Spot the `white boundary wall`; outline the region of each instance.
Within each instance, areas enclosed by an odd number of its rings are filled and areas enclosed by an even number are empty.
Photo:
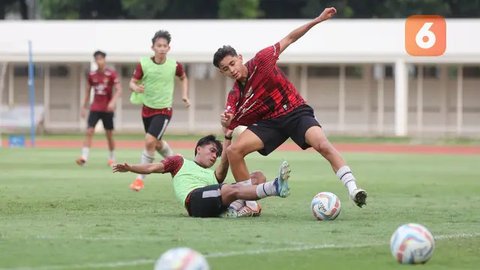
[[[480,36],[475,34],[480,28],[480,20],[472,19],[447,20],[447,51],[442,57],[410,57],[404,50],[404,20],[347,20],[335,19],[318,25],[282,55],[279,63],[283,66],[302,94],[316,110],[319,119],[328,131],[341,134],[392,135],[446,134],[476,136],[480,133],[480,77],[464,75],[466,69],[480,68]],[[0,43],[0,62],[9,63],[1,106],[23,106],[28,104],[26,80],[19,71],[27,62],[27,40],[33,40],[34,59],[41,71],[36,80],[37,104],[45,106],[45,125],[48,130],[84,129],[84,121],[79,118],[79,106],[84,84],[84,73],[90,68],[92,52],[98,49],[107,50],[109,63],[123,73],[124,98],[117,111],[116,120],[118,129],[127,131],[142,129],[138,108],[128,103],[128,80],[134,64],[141,56],[150,54],[150,40],[157,29],[168,29],[173,35],[171,56],[187,65],[191,83],[191,95],[195,103],[189,110],[183,109],[177,90],[174,117],[170,130],[181,132],[205,132],[219,130],[217,116],[222,110],[226,92],[231,84],[212,69],[211,61],[213,53],[223,44],[231,44],[248,59],[257,51],[277,41],[294,28],[302,24],[306,20],[232,20],[176,21],[1,21],[0,28],[3,37]],[[393,66],[393,76],[377,76],[374,67],[380,65]],[[317,66],[338,68],[338,74],[323,75],[313,72]],[[60,66],[67,67],[67,74],[57,74],[51,69]],[[348,76],[351,66],[362,71],[359,76]],[[436,74],[423,74],[422,66],[436,70]],[[412,73],[414,67],[418,67],[418,72]]]

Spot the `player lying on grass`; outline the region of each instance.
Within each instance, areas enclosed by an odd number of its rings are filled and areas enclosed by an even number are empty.
[[[221,117],[221,124],[228,129],[233,129],[239,125],[249,126],[227,150],[228,157],[233,175],[236,181],[248,181],[249,175],[244,157],[250,153],[257,151],[265,157],[290,138],[303,149],[312,147],[326,159],[328,160],[337,176],[348,190],[351,199],[360,207],[366,204],[367,194],[365,190],[357,188],[355,178],[351,170],[337,150],[330,143],[316,119],[312,108],[308,106],[295,87],[282,72],[277,65],[278,57],[288,46],[296,41],[314,26],[332,17],[336,14],[335,8],[331,7],[325,9],[319,16],[308,23],[294,30],[279,42],[258,52],[253,59],[244,64],[243,59],[231,46],[224,46],[215,53],[213,63],[221,73],[236,81],[228,96],[225,111]]]
[[[260,209],[251,209],[243,204],[245,200],[256,200],[271,196],[287,197],[289,193],[288,181],[290,170],[287,161],[282,162],[277,179],[265,183],[265,177],[261,172],[252,173],[251,177],[253,181],[247,183],[223,184],[227,174],[229,165],[225,150],[231,144],[231,131],[226,131],[226,138],[223,145],[212,135],[201,138],[195,148],[195,156],[193,160],[186,159],[179,155],[168,157],[158,163],[131,165],[126,163],[113,165],[113,172],[131,172],[140,174],[161,173],[171,173],[173,180],[173,186],[177,198],[185,207],[189,215],[193,217],[217,217],[223,214],[229,209],[228,216],[250,216],[260,214]],[[210,169],[221,154],[221,160],[215,170]]]

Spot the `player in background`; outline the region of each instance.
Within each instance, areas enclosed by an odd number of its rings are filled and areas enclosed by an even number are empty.
[[[80,158],[75,161],[78,165],[82,166],[87,162],[96,124],[101,118],[105,131],[109,150],[108,165],[111,166],[115,161],[115,153],[114,155],[115,146],[113,138],[114,123],[113,122],[115,106],[117,101],[121,95],[121,86],[116,72],[106,66],[106,53],[101,51],[96,51],[93,55],[97,66],[97,70],[91,71],[88,75],[85,92],[85,97],[81,111],[81,117],[85,119],[88,109],[90,109],[88,117],[86,134]],[[94,90],[94,96],[92,104],[90,106],[90,95],[92,86]]]
[[[248,181],[249,176],[244,157],[250,153],[256,151],[263,155],[267,155],[290,138],[303,149],[312,147],[325,158],[329,161],[336,175],[348,190],[350,197],[357,206],[361,207],[366,204],[367,192],[357,187],[355,178],[350,168],[339,153],[328,140],[321,127],[314,115],[313,109],[307,105],[294,86],[281,71],[277,65],[278,56],[291,44],[300,38],[313,27],[321,22],[329,19],[336,14],[335,8],[331,7],[325,9],[318,17],[294,30],[277,43],[258,52],[253,59],[244,64],[242,55],[238,55],[234,48],[225,45],[215,53],[213,63],[221,73],[236,81],[228,96],[225,111],[221,116],[222,126],[233,129],[239,125],[249,126],[227,150],[229,161],[232,165],[231,169],[236,181]]]
[[[265,176],[260,172],[255,172],[251,174],[252,181],[247,183],[223,184],[229,168],[229,164],[225,149],[230,145],[232,131],[224,129],[225,139],[223,145],[212,135],[201,138],[197,143],[194,152],[195,156],[193,160],[186,159],[179,155],[167,157],[159,163],[132,165],[126,163],[113,165],[113,172],[132,172],[141,174],[160,173],[172,173],[174,191],[178,200],[184,205],[189,215],[193,217],[218,217],[223,214],[228,217],[254,216],[260,214],[260,209],[254,210],[243,204],[238,203],[247,200],[256,200],[270,196],[288,197],[289,193],[288,180],[290,173],[287,161],[282,162],[277,179],[265,183]],[[220,163],[214,171],[210,169],[215,163],[218,156],[222,156]]]
[[[187,77],[182,65],[171,58],[167,57],[170,47],[171,35],[166,31],[161,30],[156,32],[152,40],[152,49],[155,56],[142,58],[136,68],[129,84],[131,91],[133,91],[131,99],[132,103],[139,103],[143,104],[142,111],[142,115],[145,132],[145,147],[141,156],[141,164],[147,164],[152,163],[154,159],[155,151],[164,157],[172,156],[173,152],[168,144],[162,137],[169,123],[172,116],[172,112],[173,94],[175,82],[175,77],[179,78],[182,84],[182,99],[186,107],[190,106],[188,95],[188,82]],[[144,188],[144,174],[138,174],[135,180],[130,186],[131,190],[138,191]]]

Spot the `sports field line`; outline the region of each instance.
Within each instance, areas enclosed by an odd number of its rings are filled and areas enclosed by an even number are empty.
[[[287,252],[289,251],[294,252],[311,250],[332,249],[343,249],[369,247],[387,245],[385,241],[361,245],[343,245],[329,244],[315,245],[293,246],[281,248],[265,249],[248,250],[225,252],[218,252],[205,255],[206,258],[217,258],[250,255],[256,255],[280,252]],[[0,270],[48,270],[71,269],[85,269],[108,268],[116,268],[152,264],[156,261],[153,259],[137,259],[139,260],[122,261],[98,263],[75,264],[65,265],[57,265],[30,267],[0,268]],[[480,233],[462,233],[458,234],[452,234],[440,235],[434,236],[435,240],[455,239],[464,238],[473,238],[480,237]]]

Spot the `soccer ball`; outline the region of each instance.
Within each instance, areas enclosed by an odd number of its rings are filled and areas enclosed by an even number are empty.
[[[433,236],[428,229],[423,226],[418,224],[411,223],[400,226],[393,234],[390,241],[390,246],[392,254],[400,264],[411,264],[426,263],[431,257],[433,253],[435,244]]]
[[[341,208],[341,203],[338,197],[334,194],[330,192],[321,192],[315,195],[311,203],[311,209],[315,218],[319,220],[333,220],[340,214]]]
[[[171,249],[162,254],[160,258],[156,261],[155,265],[154,270],[209,270],[209,266],[205,258],[201,254],[196,251],[189,248],[183,247]]]

